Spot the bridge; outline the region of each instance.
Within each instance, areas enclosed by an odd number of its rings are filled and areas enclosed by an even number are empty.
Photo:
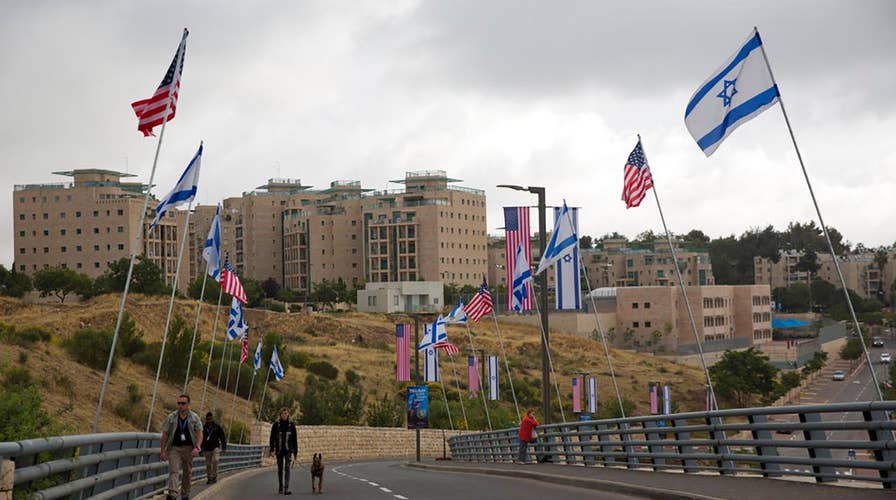
[[[457,434],[446,440],[451,460],[413,462],[413,448],[391,453],[402,460],[365,461],[362,457],[328,463],[324,493],[335,498],[481,498],[540,498],[545,495],[574,494],[578,498],[728,498],[811,495],[815,498],[891,498],[896,475],[896,423],[891,419],[896,400],[740,409],[562,423],[540,426],[529,465],[512,464],[517,448],[517,429]],[[109,433],[92,435],[66,436],[0,443],[0,457],[4,458],[3,494],[44,499],[61,498],[146,498],[162,494],[168,472],[166,463],[159,460],[159,433]],[[197,484],[195,498],[265,498],[276,494],[275,470],[264,466],[265,446],[231,444],[221,458],[222,482],[209,486]],[[298,494],[310,494],[307,469],[301,463],[293,468],[293,490]],[[195,459],[192,481],[205,479],[202,458]],[[338,450],[313,449],[313,436],[301,455],[318,451],[339,458]],[[314,427],[305,427],[301,432],[314,433]],[[386,428],[391,433],[411,432]]]

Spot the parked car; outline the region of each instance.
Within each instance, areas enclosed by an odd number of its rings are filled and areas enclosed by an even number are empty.
[[[886,352],[880,354],[880,362],[883,363],[890,363],[891,361],[891,357],[890,353]]]
[[[872,339],[871,343],[873,347],[882,347],[884,346],[884,342],[882,338],[880,337],[872,337]]]
[[[845,380],[845,372],[842,370],[836,370],[833,374],[832,376],[832,380],[837,381],[841,381]]]

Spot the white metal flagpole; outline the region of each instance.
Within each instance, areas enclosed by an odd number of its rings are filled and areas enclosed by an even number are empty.
[[[476,370],[477,374],[479,388],[479,392],[482,398],[483,406],[487,421],[490,432],[492,429],[492,425],[486,399],[483,393],[483,381],[479,370]],[[475,357],[477,352],[475,348],[472,336],[472,333],[468,323],[465,323],[466,329],[468,334],[468,338],[470,345],[472,355]]]
[[[253,370],[253,373],[247,398],[247,402],[249,406],[249,412],[250,418],[252,413],[251,404],[251,400],[254,383],[257,374],[257,370]],[[239,443],[242,443],[244,426],[241,430],[239,438]]]
[[[195,321],[190,351],[183,389],[183,393],[187,393],[187,391],[190,375],[192,361],[197,335],[199,322],[204,300],[204,294],[208,275],[207,268],[202,281],[202,289],[200,295]]]
[[[235,410],[235,404],[236,398],[239,388],[239,383],[241,371],[242,364],[237,365],[237,375],[235,384],[234,391],[232,398],[230,413],[230,419],[228,424],[227,439],[228,443],[230,440],[230,433],[232,428],[233,418],[234,418],[233,414]]]
[[[200,408],[200,415],[204,409],[209,376],[210,371],[213,358],[214,346],[218,321],[223,293],[223,289],[219,289],[219,296],[216,310],[212,336],[205,378],[202,394]],[[222,364],[223,362],[223,351],[222,353]]]
[[[512,395],[514,402],[514,404],[518,418],[517,423],[521,422],[521,415],[516,394],[511,375],[509,362],[504,347],[502,338],[494,309],[492,309],[492,315],[495,325],[497,338],[498,336],[500,350],[503,358]]]
[[[266,387],[267,387],[271,370],[270,366],[269,364],[264,385],[262,395],[259,406],[258,418],[257,420],[261,421],[261,417],[266,393]]]
[[[760,43],[760,48],[773,83],[778,89],[778,101],[794,146],[805,180],[825,238],[846,299],[853,323],[859,336],[859,341],[863,349],[879,399],[883,401],[884,397],[868,350],[852,303],[850,299],[846,282],[839,264],[839,260],[832,244],[827,227],[825,224],[816,198],[800,151],[786,111],[780,89],[775,79],[763,45]],[[755,34],[759,35],[758,28],[754,27]]]
[[[450,356],[452,370],[455,376],[455,380],[456,386],[458,393],[458,397],[460,404],[464,421],[465,428],[469,431],[469,425],[466,414],[465,407],[463,400],[463,395],[459,383],[459,377],[456,368],[455,359],[453,355]]]
[[[116,347],[122,321],[137,252],[141,245],[142,236],[148,204],[156,170],[161,146],[169,114],[172,94],[176,85],[172,82],[168,97],[152,166],[151,172],[147,186],[136,237],[131,251],[130,262],[115,327],[102,386],[100,393],[92,431],[97,434],[105,396],[108,386]],[[183,52],[179,47],[175,72],[181,67]],[[187,36],[187,31],[185,30],[181,44],[183,44]],[[177,73],[173,77],[178,78]]]
[[[181,264],[183,260],[184,249],[188,236],[188,230],[192,201],[190,201],[187,208],[182,238],[178,255],[174,280],[172,286],[172,292],[169,301],[168,315],[167,316],[155,379],[152,396],[147,419],[146,432],[150,432],[155,400],[157,395],[158,384],[164,356],[167,341],[175,294],[176,294],[179,275]]]

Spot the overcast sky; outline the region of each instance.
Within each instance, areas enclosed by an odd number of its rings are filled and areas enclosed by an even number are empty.
[[[688,134],[682,117],[690,95],[758,26],[827,225],[837,227],[849,241],[874,246],[896,242],[896,141],[896,1],[613,2],[583,1],[360,1],[280,2],[5,2],[0,9],[0,94],[4,99],[0,134],[0,252],[0,264],[13,262],[13,184],[66,181],[50,172],[88,167],[128,171],[147,183],[157,140],[140,135],[130,102],[151,96],[172,58],[184,27],[190,28],[178,115],[166,130],[155,182],[157,196],[168,191],[202,140],[206,141],[199,202],[207,205],[262,185],[269,177],[290,177],[322,189],[333,180],[359,180],[366,188],[395,189],[406,171],[439,170],[487,193],[489,233],[504,225],[501,207],[535,203],[534,195],[494,188],[501,183],[546,186],[548,203],[581,207],[581,233],[596,236],[616,230],[631,237],[647,229],[663,230],[652,194],[639,208],[626,210],[620,199],[623,166],[640,133],[670,231],[684,232],[696,227],[715,237],[771,224],[782,230],[788,222],[816,217],[781,111],[777,105],[736,131],[707,159]]]

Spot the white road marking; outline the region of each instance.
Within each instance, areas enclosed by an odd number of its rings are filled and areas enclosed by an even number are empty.
[[[407,497],[405,497],[401,495],[395,494],[394,497],[401,500],[408,500]]]
[[[383,487],[380,487],[379,489],[384,492],[389,493],[393,492],[387,488]]]

